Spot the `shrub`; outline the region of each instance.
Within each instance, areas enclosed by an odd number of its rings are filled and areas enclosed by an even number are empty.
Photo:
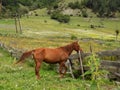
[[[51,16],[51,19],[56,19],[60,16],[59,15],[58,13],[60,12],[53,12]]]
[[[70,16],[68,15],[64,15],[58,12],[53,12],[51,16],[51,19],[54,19],[62,23],[68,23],[70,20]]]
[[[76,40],[77,38],[77,36],[73,35],[71,36],[71,40]]]
[[[95,26],[94,25],[90,25],[90,28],[95,28]]]
[[[119,30],[115,30],[116,36],[116,42],[119,34]]]
[[[36,12],[35,15],[35,16],[39,16]]]
[[[78,28],[80,25],[81,24],[77,24]]]
[[[84,17],[88,17],[88,15],[86,11],[87,10],[82,10],[82,16]]]
[[[56,4],[52,7],[55,9],[57,9],[59,7],[58,4]]]
[[[81,9],[81,3],[77,1],[76,2],[72,3],[74,2],[70,2],[68,5],[68,7],[72,8],[73,9]]]
[[[59,22],[68,23],[70,19],[71,18],[67,15],[63,15],[61,14],[58,18],[58,20]]]

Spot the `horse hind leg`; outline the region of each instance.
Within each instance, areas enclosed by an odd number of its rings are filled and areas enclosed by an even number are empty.
[[[33,56],[36,66],[35,67],[35,72],[37,79],[40,79],[39,69],[40,69],[43,59],[42,56],[35,54]]]
[[[35,67],[35,72],[37,79],[40,79],[39,69],[40,69],[42,63],[42,59],[38,58],[39,59],[35,58],[34,58],[36,66]]]
[[[40,79],[39,68],[40,70],[41,63],[39,62],[37,62],[35,68],[35,72],[37,79]]]

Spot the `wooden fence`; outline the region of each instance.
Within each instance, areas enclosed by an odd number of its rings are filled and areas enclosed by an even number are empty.
[[[120,80],[120,49],[116,49],[116,50],[107,51],[97,52],[96,53],[100,58],[107,57],[117,57],[114,59],[117,59],[113,61],[111,60],[104,60],[102,59],[100,63],[101,65],[101,67],[99,68],[104,69],[108,71],[109,71],[110,75],[109,73],[109,78],[114,79]],[[79,55],[78,54],[74,54],[69,57],[69,61],[71,66],[70,68],[74,67],[72,65],[72,64],[74,61],[74,60],[78,59]],[[90,55],[90,53],[81,53],[82,58],[84,58]],[[85,71],[90,69],[88,68],[90,67],[88,67],[84,65],[83,66],[85,67],[83,67]],[[70,70],[70,72],[73,78],[74,78],[74,75],[72,71],[74,70]],[[78,69],[81,70],[81,68],[79,68],[81,66],[78,66],[77,70]]]

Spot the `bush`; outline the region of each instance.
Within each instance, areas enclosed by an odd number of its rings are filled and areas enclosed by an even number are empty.
[[[60,12],[53,12],[51,16],[51,19],[56,19],[60,16],[59,15],[58,13]]]
[[[94,25],[90,25],[90,28],[95,28],[95,26]]]
[[[58,20],[59,22],[68,23],[70,19],[71,18],[67,15],[60,15],[58,18]]]
[[[19,4],[19,9],[18,10],[20,15],[25,14],[29,12],[29,8],[25,6],[24,6],[21,4]]]
[[[55,9],[57,9],[59,7],[58,4],[56,4],[52,7]]]
[[[74,2],[70,2],[68,5],[68,7],[72,8],[73,9],[81,9],[81,3],[77,1],[76,2],[72,3]]]
[[[71,40],[76,40],[77,38],[77,36],[73,35],[71,36]]]
[[[64,15],[58,12],[53,12],[51,16],[51,19],[54,19],[62,23],[68,23],[70,20],[70,16],[68,15]]]
[[[84,17],[88,17],[88,15],[86,11],[87,10],[82,10],[82,16]]]

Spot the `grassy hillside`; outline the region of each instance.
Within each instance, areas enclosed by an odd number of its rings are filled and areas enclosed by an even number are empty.
[[[67,24],[60,23],[54,20],[51,20],[49,16],[46,15],[46,9],[41,9],[43,10],[36,10],[32,12],[33,14],[28,18],[25,16],[21,18],[21,22],[23,33],[24,34],[16,34],[15,31],[14,19],[1,19],[0,22],[0,43],[3,43],[9,47],[20,49],[28,50],[40,47],[51,47],[53,48],[65,45],[76,40],[80,40],[79,43],[82,48],[84,52],[89,52],[89,47],[91,43],[92,46],[94,51],[109,50],[113,49],[120,48],[120,34],[118,37],[118,41],[115,41],[115,31],[116,29],[120,30],[120,20],[119,18],[115,19],[110,19],[104,18],[106,19],[94,18],[90,19],[90,18],[75,17],[71,17],[71,21]],[[84,81],[80,78],[76,79],[72,79],[70,75],[68,73],[63,79],[59,79],[59,76],[55,69],[51,70],[49,65],[44,63],[40,71],[41,76],[41,80],[36,80],[34,72],[34,62],[32,61],[33,62],[26,61],[25,64],[19,65],[13,65],[13,64],[16,60],[12,57],[5,50],[0,48],[0,90],[39,90],[37,89],[44,90],[80,90],[78,89],[85,90],[87,89],[96,90],[97,86],[93,85],[94,86],[90,87],[91,83],[91,81],[87,80]],[[101,89],[119,89],[120,87],[113,84],[113,83],[106,81],[106,84],[101,85]],[[33,15],[37,12],[38,16]],[[91,28],[91,25],[94,25],[94,28]]]
[[[67,24],[63,24],[58,22],[54,20],[51,20],[49,16],[46,16],[45,11],[46,13],[46,9],[41,9],[43,10],[36,10],[30,13],[32,13],[36,12],[38,15],[39,16],[35,16],[33,13],[28,19],[27,17],[23,17],[21,18],[21,22],[23,33],[24,34],[15,34],[15,30],[14,19],[6,19],[0,20],[0,32],[1,36],[0,37],[0,41],[4,43],[9,46],[14,46],[15,48],[26,49],[31,49],[41,47],[57,47],[65,45],[73,41],[74,41],[75,38],[80,40],[80,42],[81,47],[85,50],[83,51],[89,52],[89,48],[90,44],[92,44],[95,51],[107,50],[114,49],[120,47],[118,42],[115,41],[116,36],[115,35],[115,30],[120,29],[120,20],[119,18],[115,19],[110,19],[90,18],[75,17],[71,17],[71,21]],[[120,36],[118,36],[118,41],[120,40]],[[93,27],[95,28],[91,28],[91,25],[95,26]],[[93,39],[97,39],[95,40],[91,40]],[[88,39],[89,38],[90,38],[92,39]],[[85,39],[83,40],[80,39]]]
[[[26,15],[22,16],[20,19],[21,24],[23,33],[21,35],[20,33],[16,33],[15,28],[15,23],[14,18],[2,19],[0,19],[0,45],[4,44],[5,49],[7,45],[7,47],[12,48],[19,50],[30,50],[36,48],[42,47],[46,47],[53,48],[63,46],[72,42],[76,40],[79,40],[79,44],[85,53],[86,52],[90,52],[90,45],[91,45],[94,52],[97,52],[105,50],[111,50],[115,49],[120,48],[120,33],[116,41],[116,35],[115,31],[118,30],[120,31],[120,18],[97,18],[95,14],[92,13],[90,9],[87,9],[88,14],[93,17],[84,18],[78,15],[72,16],[70,17],[71,19],[69,23],[61,23],[51,19],[49,15],[47,14],[47,10],[48,9],[44,8],[42,9],[37,9],[33,11],[31,11]],[[24,64],[14,65],[13,64],[16,60],[15,58],[10,56],[11,55],[7,51],[2,48],[0,48],[0,90],[97,90],[97,85],[93,84],[94,83],[90,80],[82,80],[80,76],[78,79],[72,79],[70,75],[71,74],[68,74],[62,79],[59,78],[59,75],[54,66],[43,63],[43,64],[40,71],[41,78],[40,80],[36,80],[34,69],[34,61],[28,58]],[[107,80],[106,79],[104,84],[100,85],[100,90],[110,90],[108,89],[115,90],[120,89],[120,85],[114,84],[116,82],[111,82]],[[74,2],[79,0],[62,0],[60,4],[66,7],[69,2]],[[69,9],[67,7],[68,11],[69,13]]]

